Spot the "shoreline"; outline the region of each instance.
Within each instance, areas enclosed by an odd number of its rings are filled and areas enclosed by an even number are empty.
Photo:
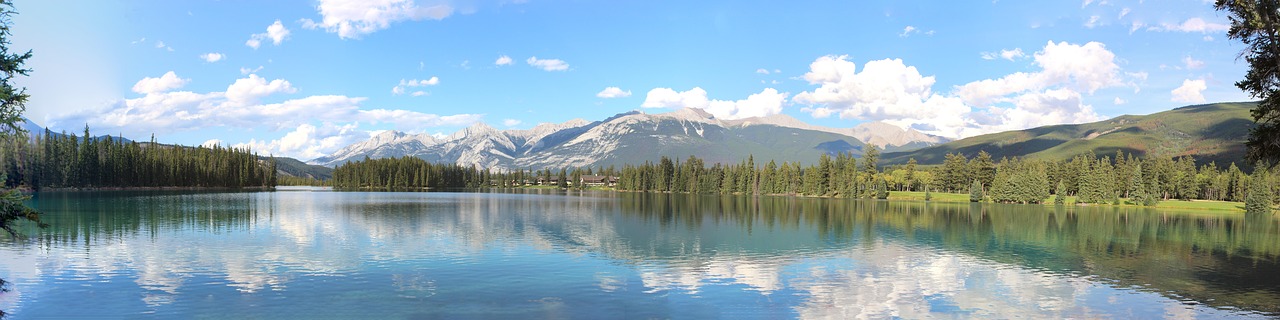
[[[30,188],[18,188],[21,192],[29,194],[33,193],[52,192],[85,192],[108,191],[229,191],[252,190],[256,191],[269,190],[274,190],[277,186],[260,186],[238,187],[183,187],[167,186],[165,187],[71,187],[49,188],[43,188],[39,190],[34,190]]]

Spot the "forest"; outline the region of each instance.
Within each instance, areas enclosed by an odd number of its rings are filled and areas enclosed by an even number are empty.
[[[25,186],[35,190],[50,188],[126,188],[149,187],[211,187],[222,188],[269,187],[277,184],[275,161],[264,160],[246,149],[215,147],[190,147],[158,144],[154,140],[144,143],[109,136],[93,137],[86,126],[83,136],[50,132],[0,135],[0,174],[6,176],[5,187]]]
[[[851,154],[822,155],[816,164],[804,166],[797,162],[769,162],[759,165],[752,156],[737,164],[707,164],[701,159],[692,156],[683,161],[662,157],[659,161],[614,168],[566,168],[558,170],[518,170],[506,172],[447,164],[432,164],[417,158],[366,159],[345,164],[335,169],[333,185],[339,188],[373,188],[377,189],[422,188],[508,187],[532,185],[547,185],[563,188],[586,188],[580,177],[598,175],[617,178],[615,189],[623,191],[720,194],[789,195],[847,198],[887,198],[890,191],[912,191],[970,193],[975,201],[1026,203],[1060,202],[1070,195],[1078,203],[1118,204],[1124,201],[1138,205],[1153,205],[1159,201],[1197,199],[1227,201],[1245,201],[1252,185],[1262,184],[1268,187],[1254,190],[1270,199],[1276,194],[1275,171],[1261,170],[1251,177],[1233,162],[1222,169],[1215,163],[1198,165],[1192,157],[1166,158],[1141,158],[1121,152],[1109,157],[1086,153],[1065,161],[1012,158],[994,159],[984,151],[971,158],[958,154],[948,154],[943,164],[927,167],[918,165],[913,158],[907,164],[882,167],[878,164],[880,153],[876,148],[867,148],[859,158]]]

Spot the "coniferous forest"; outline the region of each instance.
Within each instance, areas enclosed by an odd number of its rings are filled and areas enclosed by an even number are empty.
[[[148,187],[213,187],[220,188],[269,187],[277,184],[275,161],[261,160],[247,149],[215,147],[193,147],[162,145],[155,142],[141,143],[108,136],[93,138],[86,127],[83,136],[46,131],[21,135],[6,135],[0,138],[0,169],[7,177],[6,187],[26,186],[36,190],[47,188],[125,188]]]
[[[616,178],[615,189],[623,191],[716,194],[782,195],[885,199],[892,191],[927,191],[971,194],[973,200],[1007,203],[1042,203],[1072,196],[1077,203],[1153,205],[1159,201],[1196,199],[1245,202],[1251,186],[1259,184],[1267,186],[1268,194],[1276,194],[1272,170],[1250,176],[1233,163],[1221,169],[1215,162],[1197,166],[1193,158],[1140,158],[1118,151],[1114,156],[1080,155],[1066,161],[1011,158],[996,160],[983,151],[971,158],[958,154],[948,154],[943,164],[925,168],[912,160],[903,165],[879,166],[879,150],[868,148],[859,158],[850,154],[822,155],[816,164],[804,166],[797,162],[769,162],[761,164],[751,157],[737,164],[705,164],[703,160],[692,156],[683,161],[663,157],[656,163],[649,162],[620,168],[567,168],[556,170],[521,170],[501,172],[452,164],[432,164],[418,158],[365,159],[340,166],[335,170],[333,185],[338,188],[370,188],[374,189],[425,188],[508,187],[531,185],[546,185],[564,188],[585,188],[582,177],[596,175]]]

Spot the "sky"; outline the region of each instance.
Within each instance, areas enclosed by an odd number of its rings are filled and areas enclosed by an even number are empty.
[[[256,152],[306,160],[322,156],[386,130],[445,135],[479,122],[500,129],[528,129],[538,124],[583,119],[591,121],[634,110],[656,114],[692,106],[726,120],[783,114],[817,125],[846,128],[873,120],[952,138],[1055,124],[1093,122],[1125,114],[1147,114],[1193,104],[1253,99],[1233,85],[1248,68],[1238,55],[1243,46],[1225,36],[1229,20],[1204,0],[1168,1],[571,1],[534,0],[104,1],[16,0],[10,51],[32,50],[31,76],[14,80],[32,95],[25,114],[40,126],[79,134],[87,124],[94,133],[170,143],[248,147]]]

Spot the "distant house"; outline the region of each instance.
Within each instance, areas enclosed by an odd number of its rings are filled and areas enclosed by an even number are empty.
[[[617,177],[602,176],[596,175],[582,175],[580,182],[587,186],[614,186],[617,181]]]

